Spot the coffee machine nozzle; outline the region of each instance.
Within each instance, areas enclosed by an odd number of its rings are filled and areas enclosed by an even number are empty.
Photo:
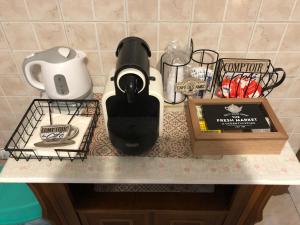
[[[138,154],[150,149],[155,143],[158,137],[162,133],[163,109],[164,105],[162,79],[160,72],[154,68],[150,68],[149,59],[151,52],[149,46],[143,39],[136,37],[127,37],[120,42],[117,48],[116,53],[117,58],[116,68],[112,70],[108,77],[104,92],[102,99],[102,106],[106,130],[113,146],[122,153],[133,155]]]

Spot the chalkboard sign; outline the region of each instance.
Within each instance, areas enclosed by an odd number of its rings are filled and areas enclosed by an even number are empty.
[[[232,104],[228,105],[228,104],[220,105],[203,105],[202,108],[203,116],[206,122],[207,126],[209,130],[231,130],[252,129],[266,129],[270,128],[269,124],[268,124],[262,111],[259,104]]]

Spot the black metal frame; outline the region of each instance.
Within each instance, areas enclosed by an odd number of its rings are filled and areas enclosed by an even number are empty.
[[[177,82],[178,75],[178,71],[180,67],[184,67],[188,65],[191,61],[192,60],[193,46],[193,41],[192,39],[190,45],[191,49],[191,53],[188,62],[185,63],[180,65],[175,65],[168,63],[164,60],[164,58],[166,55],[166,53],[165,53],[161,56],[160,65],[160,72],[162,76],[163,84],[165,84],[165,78],[164,73],[166,65],[167,66],[171,67],[176,68],[176,75],[175,82],[174,86]],[[169,102],[165,100],[164,99],[165,103],[172,104],[178,104],[184,102],[186,98],[186,95],[185,97],[182,101],[178,102],[176,102],[176,97],[177,93],[178,92],[174,91],[174,100],[173,102]]]
[[[199,64],[199,66],[203,67],[206,66],[204,81],[206,81],[208,76],[207,75],[209,67],[210,66],[214,67],[213,72],[213,77],[211,82],[211,86],[206,89],[205,91],[211,92],[211,90],[213,90],[214,81],[216,76],[216,74],[219,58],[219,53],[213,50],[209,49],[199,49],[194,51],[193,52],[192,57],[192,61]],[[208,62],[204,61],[204,56],[208,54],[209,55],[215,55],[215,58],[210,62]],[[200,60],[196,60],[195,57],[195,55],[199,54],[199,52],[201,56]],[[213,91],[211,94],[211,99],[213,96]],[[203,96],[204,95],[200,96],[203,97]],[[199,95],[198,97],[200,97]]]
[[[234,79],[239,78],[247,78],[248,82],[245,90],[243,94],[242,98],[265,97],[270,94],[273,90],[275,88],[282,84],[285,79],[286,75],[285,71],[281,68],[276,68],[272,65],[271,60],[267,59],[254,59],[232,58],[221,58],[218,62],[216,79],[213,85],[214,88],[213,93],[216,94],[219,90],[223,97],[235,98],[240,97],[237,91],[241,88],[240,83],[242,79],[239,79],[239,84],[234,86]],[[265,69],[262,71],[244,70],[246,71],[230,71],[226,70],[225,66],[227,59],[234,62],[235,60],[240,63],[250,63],[252,62],[265,64]],[[247,93],[249,85],[252,81],[256,81],[257,83],[254,90],[252,95],[248,97]],[[222,86],[224,79],[229,80],[229,85],[228,90],[224,90]],[[254,95],[260,92],[257,92],[261,86],[261,93],[258,97]],[[225,91],[229,91],[229,95],[224,95]],[[231,89],[233,91],[231,94]]]
[[[176,76],[174,86],[176,85],[178,76],[178,72],[179,68],[184,67],[191,63],[192,61],[199,64],[202,68],[203,65],[206,66],[205,79],[204,78],[205,82],[207,78],[207,74],[209,66],[214,65],[214,68],[217,68],[217,64],[219,57],[219,53],[213,50],[207,49],[200,49],[194,50],[193,40],[191,39],[190,45],[191,49],[191,53],[189,57],[189,59],[186,63],[179,65],[175,65],[165,62],[164,57],[166,56],[166,52],[161,56],[160,65],[160,71],[163,79],[163,83],[165,83],[165,78],[164,76],[165,72],[165,68],[168,66],[174,68],[176,68]],[[216,59],[211,62],[204,62],[204,57],[207,53],[211,53],[216,55]],[[176,96],[177,92],[175,90],[174,92],[174,101],[170,102],[165,100],[165,103],[172,104],[178,104],[184,102],[187,96],[186,95],[182,101],[176,102]],[[213,88],[213,86],[216,74],[216,69],[214,69],[214,74],[213,76],[211,88],[210,88],[205,91],[211,91]],[[201,54],[201,56],[199,60],[195,59],[195,55],[199,55],[197,54]]]
[[[98,118],[100,114],[99,100],[62,100],[34,99],[25,113],[6,145],[4,149],[9,152],[9,156],[17,160],[24,159],[27,161],[31,159],[36,159],[40,161],[43,159],[47,159],[51,161],[52,159],[67,160],[72,160],[78,159],[82,160],[86,159],[89,151],[89,146],[92,140],[93,134],[96,127]],[[84,135],[81,143],[79,149],[55,149],[57,156],[40,156],[32,149],[26,149],[25,147],[44,114],[45,115],[48,111],[51,119],[51,115],[54,111],[61,114],[72,115],[70,122],[75,115],[90,117],[93,117]],[[73,152],[77,152],[74,157],[69,154]],[[30,154],[26,154],[26,152],[30,152]]]

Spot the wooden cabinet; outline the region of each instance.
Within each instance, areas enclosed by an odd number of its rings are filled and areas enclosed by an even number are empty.
[[[197,212],[173,211],[175,212],[161,213],[156,213],[154,216],[154,224],[152,225],[222,225],[224,221],[225,215],[224,213],[210,212]]]
[[[72,190],[74,198],[75,208],[83,225],[222,225],[229,210],[232,197],[235,189],[234,186],[218,186],[213,193],[172,193],[166,192],[162,193],[156,192],[139,192],[135,193],[131,192],[120,192],[114,193],[108,192],[104,193],[98,192],[93,192],[92,188],[88,190],[86,185],[83,190],[84,185],[74,185]]]
[[[30,185],[40,202],[43,209],[43,217],[48,219],[52,224],[63,225],[253,225],[262,219],[262,211],[267,201],[273,193],[280,194],[287,190],[287,187],[265,185],[217,185],[214,193],[94,193],[92,185],[74,184],[32,184]]]
[[[123,210],[121,211],[108,211],[80,212],[79,215],[83,225],[222,225],[225,217],[225,213],[211,212],[185,211],[164,211],[144,210],[143,212],[137,211],[131,211]]]
[[[145,213],[134,212],[130,211],[123,210],[121,211],[106,211],[84,212],[80,212],[79,215],[83,225],[148,225],[149,218],[147,214]]]

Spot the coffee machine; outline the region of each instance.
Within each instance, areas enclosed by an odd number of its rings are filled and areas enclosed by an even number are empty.
[[[158,137],[162,132],[163,110],[163,93],[162,78],[160,72],[154,68],[150,68],[149,59],[151,52],[149,46],[143,39],[136,37],[128,37],[120,41],[116,51],[116,55],[117,59],[116,68],[109,74],[102,99],[102,106],[106,130],[113,146],[120,152],[131,155],[136,155],[148,150],[154,145]]]

